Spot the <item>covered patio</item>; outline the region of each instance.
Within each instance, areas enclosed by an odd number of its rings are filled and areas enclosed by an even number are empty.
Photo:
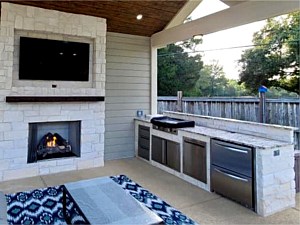
[[[142,186],[201,224],[299,224],[299,194],[296,195],[296,206],[267,217],[261,217],[249,210],[229,200],[193,185],[173,175],[153,166],[137,157],[137,132],[135,120],[138,111],[142,110],[146,115],[155,115],[157,111],[157,49],[171,43],[189,39],[196,35],[203,35],[279,15],[299,9],[298,1],[222,1],[231,6],[227,9],[194,21],[183,23],[186,18],[202,0],[177,0],[172,1],[1,1],[0,52],[0,175],[0,190],[6,193],[12,193],[64,184],[91,178],[124,174]],[[90,46],[87,56],[89,70],[86,83],[77,80],[25,79],[19,79],[20,40],[22,37],[33,39],[44,39],[62,42],[76,42]],[[34,151],[39,139],[38,134],[42,133],[50,124],[52,133],[62,129],[66,136],[78,140],[76,152],[69,157],[61,157],[39,160]],[[289,137],[284,140],[280,139],[282,146],[287,146],[287,153],[291,150],[292,142]],[[288,177],[288,184],[285,188],[291,193],[289,197],[294,195],[292,178]],[[290,177],[292,173],[291,154],[288,153],[287,162]],[[277,137],[265,136],[273,143]],[[268,154],[273,154],[273,148],[267,146]],[[269,183],[260,176],[262,186]],[[211,138],[204,135],[208,147]],[[150,121],[140,121],[150,127]],[[210,190],[209,178],[205,189]],[[278,181],[284,180],[282,173]],[[142,20],[136,18],[141,13]],[[260,149],[264,149],[263,144],[259,144]],[[224,121],[225,126],[231,127]]]
[[[100,168],[82,170],[78,171],[64,172],[51,175],[47,175],[10,181],[1,182],[0,189],[7,193],[17,192],[58,185],[65,183],[98,177],[125,174],[130,178],[142,186],[166,201],[168,203],[199,223],[203,225],[208,224],[299,224],[300,215],[300,197],[299,192],[296,196],[296,206],[292,208],[283,211],[267,217],[262,217],[242,206],[234,202],[213,193],[210,193],[184,181],[177,177],[152,166],[145,162],[136,158],[107,161],[104,167]]]

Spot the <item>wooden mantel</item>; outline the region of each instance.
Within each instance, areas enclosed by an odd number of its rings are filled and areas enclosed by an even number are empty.
[[[6,96],[6,102],[10,103],[23,102],[90,102],[101,101],[105,101],[105,97],[103,96]]]

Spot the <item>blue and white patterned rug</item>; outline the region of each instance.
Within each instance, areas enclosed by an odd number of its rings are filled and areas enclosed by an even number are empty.
[[[63,213],[63,204],[62,206],[63,191],[62,186],[55,186],[41,189],[37,189],[30,191],[22,192],[11,194],[6,194],[7,206],[7,220],[9,224],[50,224],[61,225],[66,223]],[[83,218],[78,211],[77,206],[67,195],[66,201],[67,205],[67,216],[69,216],[71,220],[72,224],[87,224]]]
[[[110,176],[114,181],[120,185],[121,185],[124,190],[131,195],[141,203],[161,217],[166,225],[196,225],[197,223],[183,214],[179,211],[171,206],[167,203],[133,181],[124,175],[120,175],[116,176]]]
[[[7,203],[7,219],[9,224],[44,224],[65,225],[67,224],[64,217],[63,212],[62,200],[63,196],[63,186],[54,186],[56,187],[51,187],[6,195]],[[119,175],[109,177],[123,188],[123,189],[137,200],[162,218],[166,225],[198,225],[192,220],[173,207],[136,183],[124,175]],[[71,218],[71,223],[74,224],[89,224],[80,213],[79,209],[75,202],[67,194],[67,216]]]

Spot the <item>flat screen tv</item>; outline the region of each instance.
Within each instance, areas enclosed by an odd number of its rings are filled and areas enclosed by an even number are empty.
[[[20,37],[19,73],[19,80],[46,80],[69,81],[89,81],[89,44],[76,42],[52,40],[26,37]]]

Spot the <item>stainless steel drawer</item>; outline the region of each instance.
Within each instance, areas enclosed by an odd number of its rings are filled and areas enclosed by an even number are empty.
[[[253,182],[252,178],[240,175],[224,169],[218,167],[212,166],[211,169],[211,189],[217,193],[227,197],[238,202],[247,207],[252,209],[254,208],[253,197],[253,190],[252,188]]]
[[[149,140],[150,138],[150,128],[148,127],[139,125],[139,137],[142,137]]]
[[[241,174],[246,176],[251,177],[253,176],[252,171],[253,157],[253,153],[252,148],[234,144],[217,140],[212,140],[211,143],[211,164],[216,165]]]
[[[146,149],[140,146],[139,145],[138,152],[138,156],[139,156],[147,160],[149,160],[149,149]]]
[[[140,137],[139,140],[139,146],[141,147],[149,150],[150,144],[150,143],[149,139],[146,139],[142,137]]]
[[[147,160],[149,160],[150,155],[149,157],[150,150],[149,152],[150,146],[150,128],[145,126],[139,125],[138,133],[139,131],[138,138],[138,156],[139,156]]]

